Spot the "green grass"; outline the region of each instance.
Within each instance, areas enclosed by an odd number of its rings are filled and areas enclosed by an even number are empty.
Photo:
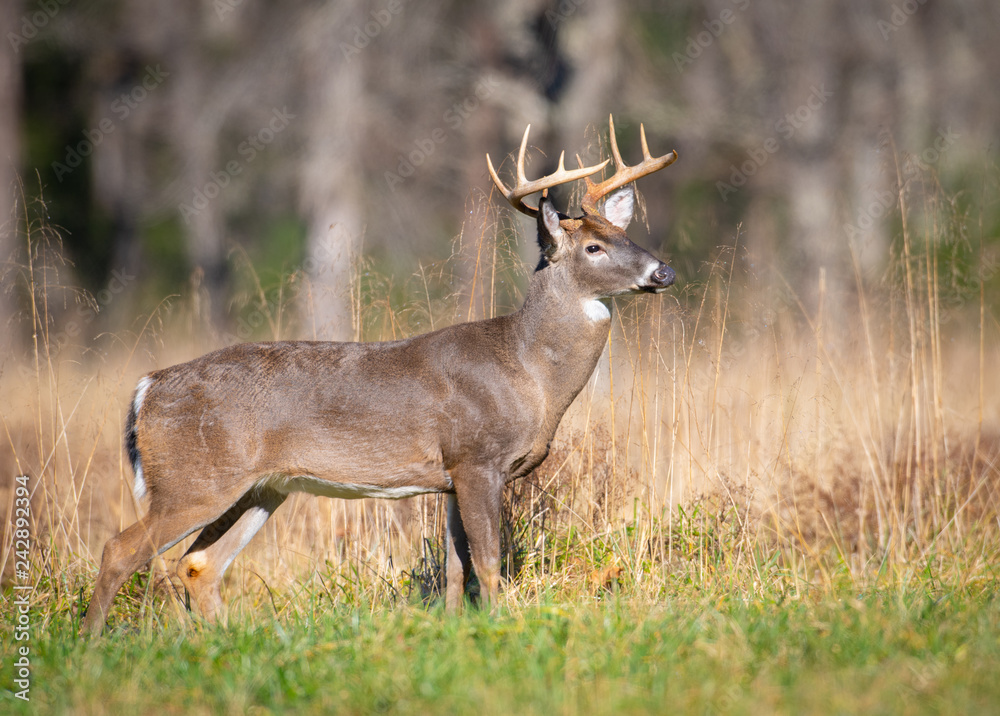
[[[492,615],[471,608],[458,617],[415,605],[361,609],[335,608],[316,596],[307,607],[277,618],[266,606],[227,627],[205,627],[154,612],[93,642],[78,637],[69,611],[51,617],[32,640],[31,712],[235,714],[254,713],[485,713],[489,714],[624,713],[984,713],[1000,711],[1000,604],[994,583],[971,589],[893,589],[858,594],[845,587],[795,594],[791,588],[748,601],[723,590],[679,588],[654,601],[626,594],[501,610]],[[13,660],[10,622],[5,623],[3,663],[9,674]],[[3,708],[24,706],[8,692],[2,695]]]

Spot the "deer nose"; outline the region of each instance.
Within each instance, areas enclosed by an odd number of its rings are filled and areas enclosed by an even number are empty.
[[[675,271],[665,264],[661,264],[659,268],[653,272],[652,277],[656,283],[663,287],[668,287],[674,283],[676,276]]]

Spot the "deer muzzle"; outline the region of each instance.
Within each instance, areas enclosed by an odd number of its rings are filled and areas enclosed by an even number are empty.
[[[648,288],[656,293],[666,289],[674,283],[676,276],[675,271],[665,264],[661,263],[659,267],[651,274],[651,284]]]

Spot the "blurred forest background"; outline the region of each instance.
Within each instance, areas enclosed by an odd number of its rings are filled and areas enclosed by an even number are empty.
[[[887,266],[900,180],[928,168],[950,194],[984,207],[982,236],[997,237],[996,187],[996,140],[1000,133],[999,5],[988,0],[710,1],[516,0],[502,3],[437,0],[363,0],[264,2],[250,0],[6,0],[0,13],[0,216],[5,218],[0,257],[24,251],[16,205],[43,199],[45,220],[60,232],[72,268],[64,267],[60,282],[85,287],[99,304],[80,330],[91,336],[151,310],[169,293],[197,299],[204,329],[244,340],[256,334],[241,323],[233,298],[248,287],[234,276],[247,258],[265,285],[299,269],[326,292],[312,294],[314,336],[352,338],[349,256],[364,252],[390,273],[449,256],[456,235],[481,232],[493,207],[484,156],[503,157],[515,148],[526,123],[532,123],[532,144],[549,153],[529,167],[534,177],[550,169],[561,148],[595,158],[612,112],[627,162],[638,157],[638,122],[645,123],[653,153],[679,151],[679,163],[641,183],[650,235],[639,231],[636,240],[671,260],[683,283],[718,246],[738,241],[757,258],[777,267],[810,306],[822,266],[832,303],[855,285],[854,270],[877,282]],[[0,307],[8,349],[24,350],[30,329],[26,292],[7,279]],[[968,263],[997,249],[992,243],[983,254],[958,244]],[[529,244],[518,249],[530,264],[536,250]]]

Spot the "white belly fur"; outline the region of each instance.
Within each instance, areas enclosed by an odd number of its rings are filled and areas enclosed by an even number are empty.
[[[441,491],[433,488],[409,485],[395,486],[330,482],[309,476],[275,476],[265,481],[269,486],[281,493],[304,492],[314,495],[333,498],[354,499],[366,498],[399,499]],[[452,484],[449,479],[449,489]]]

